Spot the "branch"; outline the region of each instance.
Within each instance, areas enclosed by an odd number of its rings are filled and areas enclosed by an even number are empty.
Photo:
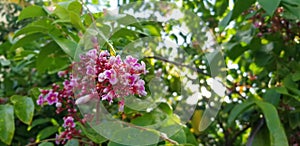
[[[171,61],[165,58],[157,56],[145,56],[147,57],[143,57],[146,58],[160,60],[168,63],[173,64],[177,66],[185,67],[190,69],[198,73],[202,74],[206,76],[210,76],[210,75],[204,72],[205,71],[198,68],[195,68],[191,66],[183,64],[173,61]]]
[[[256,128],[255,126],[255,128],[251,133],[250,137],[248,139],[246,146],[252,146],[252,145],[254,138],[254,137],[259,131],[263,125],[264,123],[264,119],[262,119],[264,118],[260,119],[258,124]]]
[[[34,146],[40,143],[47,142],[49,142],[59,140],[63,140],[66,138],[49,138],[51,139],[47,139],[37,142],[27,144],[26,146]],[[81,143],[85,143],[91,145],[94,143],[92,142],[85,141],[78,139],[74,139],[77,140]]]
[[[92,13],[88,7],[87,8],[86,2],[85,4],[83,0],[80,0],[82,4],[86,9],[88,13],[88,16],[89,14],[92,20],[92,22],[95,22],[95,19]]]
[[[240,135],[245,132],[245,131],[251,127],[250,123],[249,125],[248,125],[241,130],[234,134],[234,135],[231,139],[230,141],[233,142],[233,140],[234,140]]]

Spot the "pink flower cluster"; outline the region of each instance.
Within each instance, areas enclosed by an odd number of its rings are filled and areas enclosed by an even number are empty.
[[[75,129],[75,121],[79,121],[83,124],[90,119],[86,115],[82,119],[76,109],[76,105],[86,103],[93,99],[99,101],[104,100],[109,102],[109,105],[115,101],[118,101],[119,111],[123,111],[124,105],[124,97],[131,95],[145,96],[147,93],[145,90],[145,82],[139,77],[143,74],[147,74],[145,63],[143,62],[139,63],[137,59],[131,56],[127,56],[123,61],[119,55],[111,57],[108,51],[103,51],[99,52],[97,49],[93,49],[80,56],[80,61],[73,64],[72,67],[73,71],[70,75],[68,71],[62,71],[58,73],[59,77],[65,78],[62,87],[56,84],[53,84],[51,89],[47,90],[42,90],[37,101],[37,104],[42,106],[47,103],[49,105],[55,105],[57,115],[63,111],[67,111],[68,113],[64,118],[64,122],[63,126],[65,130],[57,136],[58,143],[65,143],[66,141],[60,139],[71,139],[73,136],[80,135],[80,131]],[[93,118],[93,115],[89,116]]]
[[[65,128],[63,132],[56,136],[57,140],[56,142],[57,144],[61,143],[62,144],[66,143],[66,140],[72,139],[72,137],[76,136],[80,136],[80,130],[75,129],[75,124],[74,120],[76,119],[78,121],[82,122],[77,112],[74,99],[73,97],[74,95],[72,90],[75,84],[75,80],[73,80],[71,76],[69,80],[67,79],[63,82],[63,88],[56,84],[53,84],[51,89],[47,90],[41,90],[41,94],[40,94],[38,99],[37,102],[38,105],[42,106],[46,103],[48,103],[48,105],[52,105],[55,104],[56,108],[56,113],[58,114],[64,111],[67,111],[67,115],[63,117],[64,121],[63,127]],[[62,71],[64,72],[59,72],[60,77],[64,76],[66,79],[68,72],[66,71]]]
[[[144,87],[145,83],[140,77],[141,74],[147,74],[146,68],[144,62],[139,63],[137,59],[131,56],[127,56],[123,62],[119,55],[115,56],[110,56],[109,51],[103,51],[99,53],[96,49],[92,49],[85,54],[81,56],[81,60],[79,66],[73,67],[73,71],[76,72],[76,76],[79,78],[81,83],[94,83],[93,80],[96,80],[96,91],[95,88],[85,88],[93,85],[87,85],[84,87],[81,85],[77,86],[76,89],[81,91],[80,94],[80,98],[77,99],[76,104],[79,104],[87,102],[92,98],[98,98],[102,100],[105,100],[111,103],[115,100],[119,101],[119,111],[123,111],[124,103],[124,97],[131,95],[135,95],[144,96],[147,94]],[[91,78],[88,78],[82,76],[87,76]]]

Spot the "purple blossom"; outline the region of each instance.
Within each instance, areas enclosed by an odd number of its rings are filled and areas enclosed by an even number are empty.
[[[89,65],[88,67],[87,65],[87,69],[86,73],[87,75],[91,75],[91,76],[95,75],[95,71],[93,66]]]
[[[97,53],[97,49],[93,49],[89,50],[86,54],[86,56],[90,58],[94,61],[96,60],[98,56]]]
[[[138,77],[138,76],[134,74],[132,75],[128,73],[125,74],[126,82],[125,80],[127,86],[128,85],[132,85],[137,81]]]
[[[107,70],[104,72],[105,76],[105,78],[109,80],[109,82],[113,85],[117,83],[118,81],[117,74],[115,70],[113,69],[109,70]]]
[[[123,98],[122,100],[120,100],[118,104],[119,106],[119,110],[120,112],[124,111],[124,108],[125,102]]]
[[[136,94],[143,96],[144,96],[148,93],[145,91],[144,83],[145,84],[144,80],[140,80],[142,79],[138,80],[134,86],[136,90],[137,93]]]
[[[138,60],[137,59],[132,57],[133,56],[127,56],[125,60],[124,61],[127,65],[131,66],[137,63]]]
[[[110,102],[108,103],[110,103],[114,102],[112,100],[115,96],[116,95],[114,91],[112,90],[110,91],[106,94],[102,96],[102,100],[106,100]]]
[[[146,74],[147,73],[146,68],[146,66],[144,62],[142,60],[141,64],[138,63],[134,64],[132,68],[134,68],[132,69],[138,73]]]
[[[37,105],[38,105],[42,106],[45,102],[43,95],[41,95],[43,94],[39,95],[39,97],[37,101]]]
[[[46,96],[46,99],[49,105],[51,105],[58,102],[58,96],[57,98],[58,94],[59,93],[50,91]]]
[[[70,116],[66,117],[68,118],[64,117],[64,122],[63,127],[65,128],[69,128],[67,127],[71,128],[74,128],[75,127],[74,118]]]
[[[98,76],[98,82],[103,82],[105,79],[105,74],[104,73],[100,73]]]

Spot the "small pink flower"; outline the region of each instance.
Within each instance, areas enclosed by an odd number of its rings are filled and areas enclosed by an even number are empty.
[[[98,56],[97,53],[97,49],[92,49],[90,50],[86,53],[87,57],[91,58],[92,60],[96,60]]]
[[[66,119],[64,116],[64,122],[63,127],[65,128],[69,127],[70,128],[74,128],[75,127],[74,118],[70,116],[69,115]]]
[[[60,135],[56,134],[56,138],[55,142],[58,146],[60,144],[61,140],[61,139]]]
[[[137,63],[133,65],[133,67],[136,71],[136,73],[140,73],[145,74],[147,73],[146,68],[146,66],[144,62],[142,60],[141,64]]]
[[[120,56],[118,54],[115,59],[115,64],[117,65],[121,65],[123,63]]]
[[[89,75],[93,76],[94,74],[95,76],[95,71],[93,66],[89,65],[88,64],[86,74]]]
[[[39,97],[37,101],[37,105],[43,106],[41,105],[43,105],[45,101],[43,95],[39,95]]]
[[[119,112],[123,112],[124,110],[124,108],[125,102],[123,98],[122,100],[120,100],[118,104],[119,106]]]
[[[130,66],[131,65],[133,65],[137,63],[138,59],[134,58],[133,57],[129,55],[130,56],[126,56],[126,59],[124,61],[126,64]]]
[[[46,99],[49,105],[51,105],[58,102],[58,97],[57,99],[58,93],[56,92],[52,92],[52,91],[48,93],[46,97]]]
[[[106,94],[102,96],[102,100],[106,100],[110,102],[108,103],[110,103],[114,102],[112,101],[115,96],[116,96],[114,91],[112,90],[110,91]]]
[[[101,57],[107,57],[111,55],[109,53],[106,49],[105,51],[101,51],[99,55]]]
[[[105,76],[105,78],[109,80],[109,82],[113,85],[117,83],[118,82],[117,75],[116,71],[113,69],[109,70],[107,70],[104,72]]]
[[[144,85],[145,84],[144,80],[140,80],[142,79],[138,80],[134,86],[136,90],[137,93],[136,94],[143,96],[147,95],[147,91],[146,93]]]
[[[61,79],[62,77],[66,78],[67,77],[67,73],[69,72],[65,71],[60,71],[59,70],[58,75]]]
[[[105,79],[105,74],[104,73],[100,73],[98,76],[98,80],[99,82],[103,82]]]
[[[135,74],[131,75],[128,73],[126,73],[125,76],[126,80],[126,84],[129,85],[133,85],[138,78],[137,74],[136,76]]]

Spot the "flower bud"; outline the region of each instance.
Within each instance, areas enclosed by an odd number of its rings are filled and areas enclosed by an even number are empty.
[[[91,98],[91,96],[90,95],[87,95],[83,96],[77,99],[75,102],[76,105],[81,104],[87,103]]]
[[[62,107],[62,103],[58,102],[57,101],[56,106],[57,108],[61,108]]]

